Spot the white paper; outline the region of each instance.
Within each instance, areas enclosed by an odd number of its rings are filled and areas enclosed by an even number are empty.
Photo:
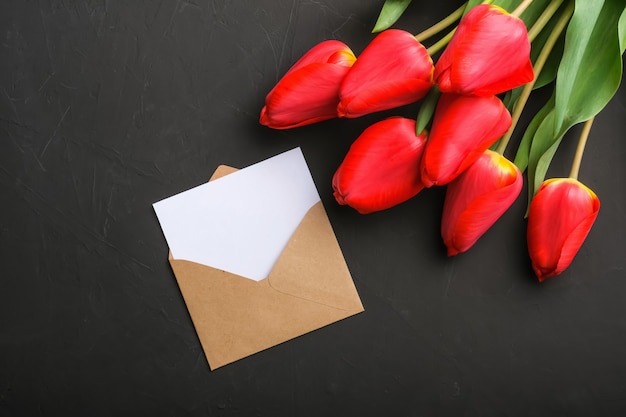
[[[267,277],[291,236],[307,212],[320,198],[300,148],[296,148],[212,181],[153,204],[156,213],[174,259],[191,261],[219,269],[258,281]]]

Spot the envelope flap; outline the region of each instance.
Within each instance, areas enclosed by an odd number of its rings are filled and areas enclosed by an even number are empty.
[[[351,276],[331,225],[321,201],[319,201],[309,210],[289,241],[273,268],[268,278],[270,284],[275,290],[336,308],[351,311],[364,309],[362,305]]]
[[[239,169],[225,165],[219,165],[212,175],[209,181],[212,181],[220,178],[235,172]]]
[[[363,311],[363,307],[322,204],[318,202],[309,211],[292,237],[268,278],[256,281],[215,268],[185,260],[177,260],[169,253],[169,260],[184,298],[211,369],[217,368]],[[221,165],[210,179],[215,180],[236,171],[233,167]]]

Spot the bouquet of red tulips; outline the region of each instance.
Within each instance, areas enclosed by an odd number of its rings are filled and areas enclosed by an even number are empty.
[[[391,117],[371,125],[355,140],[334,175],[332,184],[336,201],[363,214],[388,209],[411,198],[426,187],[447,186],[440,231],[450,257],[468,250],[520,196],[525,171],[529,188],[527,242],[532,265],[539,281],[558,275],[570,265],[596,219],[600,205],[598,197],[578,180],[579,166],[594,116],[602,110],[617,90],[622,76],[622,55],[626,46],[626,4],[617,0],[522,0],[468,1],[443,20],[417,35],[391,27],[407,8],[411,0],[386,0],[374,29],[377,34],[358,57],[340,40],[326,40],[316,45],[300,58],[268,94],[259,121],[270,128],[289,129],[337,117],[352,118],[417,102],[421,103],[417,118]],[[532,90],[551,85],[554,94],[526,127],[512,162],[503,155]],[[585,123],[569,177],[545,179],[551,161],[566,133],[578,123]],[[444,32],[448,32],[427,48],[422,43]]]

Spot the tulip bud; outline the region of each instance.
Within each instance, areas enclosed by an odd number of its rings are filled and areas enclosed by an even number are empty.
[[[495,96],[484,97],[476,96],[467,96],[452,94],[442,94],[437,105],[428,142],[425,148],[421,163],[422,183],[427,187],[447,184],[459,175],[480,157],[484,151],[508,130],[511,125],[511,116],[501,101]]]
[[[498,94],[532,81],[534,77],[530,54],[530,43],[524,22],[517,17],[509,14],[503,9],[497,6],[482,4],[474,7],[462,18],[450,42],[436,63],[434,76],[437,84],[442,92],[463,94],[492,95]]]
[[[277,84],[267,95],[260,117],[260,123],[269,127],[277,129],[285,129],[297,127],[337,117],[337,106],[339,102],[339,86],[352,65],[356,58],[350,49],[344,43],[334,40],[329,40],[320,43],[311,49],[297,61]]]
[[[570,265],[589,232],[598,214],[600,206],[599,200],[595,193],[577,180],[570,178],[560,178],[545,180],[530,203],[528,216],[527,237],[528,248],[533,268],[540,282],[560,274]]]
[[[466,170],[447,186],[442,219],[441,231],[444,243],[447,247],[448,257],[469,250],[475,243],[504,213],[513,203],[519,195],[523,184],[522,174],[518,168],[510,161],[498,153],[487,150]]]
[[[394,29],[390,29],[380,33],[364,50],[359,56],[356,62],[343,81],[340,88],[340,102],[337,110],[340,117],[352,118],[375,112],[389,109],[415,102],[425,96],[433,84],[433,63],[425,47],[415,39],[413,35],[405,31]]]
[[[361,214],[365,214],[389,208],[410,199],[424,188],[420,180],[419,163],[426,138],[425,132],[416,137],[415,131],[416,127],[414,119],[394,117],[376,123],[367,128],[352,144],[345,158],[334,175],[332,182],[335,198],[339,204],[351,206]]]

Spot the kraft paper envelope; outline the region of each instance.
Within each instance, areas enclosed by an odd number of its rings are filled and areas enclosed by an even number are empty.
[[[318,201],[310,208],[283,250],[267,278],[257,281],[202,264],[173,258],[170,252],[169,260],[211,369],[215,369],[335,322],[364,311],[363,307],[322,203]],[[237,171],[234,167],[220,166],[211,178],[213,180]]]

